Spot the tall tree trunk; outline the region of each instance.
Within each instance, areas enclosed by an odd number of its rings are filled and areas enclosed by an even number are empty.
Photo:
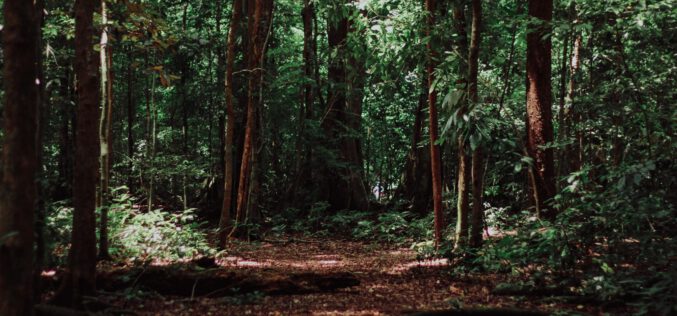
[[[471,178],[471,157],[467,154],[466,142],[461,132],[457,138],[458,162],[457,185],[457,215],[455,243],[454,248],[463,248],[467,243],[469,222],[468,221],[470,205],[469,202],[469,197]],[[466,26],[465,7],[466,1],[462,0],[455,3],[453,8],[454,24],[458,35],[457,50],[461,57],[459,61],[459,70],[458,91],[463,92],[468,91],[468,62],[465,56],[469,52]],[[456,113],[456,115],[459,121],[463,120],[463,116],[466,115],[468,103],[467,97],[463,97],[459,102],[459,108]]]
[[[225,247],[228,234],[227,230],[231,220],[231,209],[233,193],[233,181],[234,157],[233,148],[234,144],[235,120],[233,78],[236,42],[242,11],[242,0],[233,0],[232,14],[227,43],[227,52],[225,84],[226,112],[225,151],[224,184],[224,192],[219,225],[219,244],[221,248]]]
[[[286,202],[296,207],[301,206],[300,202],[302,196],[298,195],[299,191],[306,188],[312,176],[312,147],[310,143],[306,126],[308,120],[312,119],[316,88],[313,83],[315,76],[315,51],[313,39],[313,18],[315,10],[314,5],[310,0],[304,0],[304,6],[301,13],[303,23],[304,37],[304,42],[303,53],[305,82],[302,87],[303,104],[299,108],[299,113],[298,117],[299,123],[296,148],[297,154],[294,178],[290,187],[287,193]]]
[[[257,230],[256,225],[261,223],[261,211],[260,204],[262,177],[261,166],[263,162],[263,131],[264,113],[263,109],[264,99],[264,83],[263,76],[266,70],[260,69],[256,74],[256,86],[255,96],[257,99],[255,102],[255,126],[252,132],[252,141],[253,150],[251,156],[251,170],[249,176],[251,180],[249,184],[246,211],[246,222],[254,225],[247,226],[246,236],[250,238],[257,235]],[[266,64],[266,52],[273,28],[273,21],[272,17],[274,0],[262,0],[261,7],[262,12],[257,32],[259,37],[258,40],[258,64],[260,68],[264,68]],[[275,69],[274,65],[270,65],[270,69]],[[277,170],[273,164],[273,172]]]
[[[36,66],[38,90],[37,100],[38,108],[38,117],[39,121],[38,126],[37,153],[37,166],[38,170],[36,176],[40,179],[45,176],[43,164],[45,148],[44,144],[46,128],[48,126],[47,115],[50,110],[48,104],[48,99],[46,89],[46,80],[42,53],[44,46],[42,34],[42,28],[45,22],[45,0],[36,0],[34,5],[35,9],[35,27],[37,28],[36,41]],[[42,280],[41,276],[42,270],[45,264],[46,250],[45,230],[46,222],[46,198],[47,185],[46,181],[37,181],[37,196],[38,200],[37,205],[35,223],[35,246],[34,283],[34,299],[39,300],[42,287]]]
[[[99,85],[99,59],[94,49],[94,36],[93,15],[97,8],[97,1],[91,0],[77,0],[75,4],[75,19],[76,23],[75,44],[75,70],[78,78],[77,83],[78,101],[76,133],[76,147],[73,186],[73,225],[69,255],[68,273],[64,276],[62,285],[54,300],[59,303],[70,306],[81,307],[84,296],[93,295],[95,288],[96,254],[96,228],[95,211],[97,175],[100,150],[97,137],[98,133],[99,114],[98,110],[100,94]]]
[[[444,216],[442,206],[442,188],[440,152],[438,141],[438,119],[436,103],[437,93],[431,88],[435,81],[434,70],[435,70],[437,54],[431,39],[427,45],[427,72],[429,115],[430,152],[431,160],[432,186],[434,215],[434,226],[435,246],[439,247],[442,241],[442,235],[445,224]],[[425,4],[427,12],[427,21],[426,36],[432,36],[435,23],[436,4],[435,0],[426,0]]]
[[[329,49],[334,51],[330,60],[328,68],[328,74],[329,88],[327,100],[327,109],[321,123],[326,136],[328,151],[335,155],[333,158],[341,162],[340,166],[332,165],[326,162],[323,169],[322,192],[323,199],[327,200],[332,210],[350,209],[355,210],[365,210],[369,209],[367,191],[362,176],[362,163],[358,138],[351,136],[357,131],[351,130],[359,126],[361,114],[357,108],[351,107],[348,100],[347,89],[349,83],[346,66],[349,25],[349,18],[344,9],[348,5],[347,1],[342,1],[335,4],[332,10],[337,13],[334,18],[328,20],[327,30]]]
[[[4,117],[4,141],[2,151],[0,198],[0,315],[14,316],[33,315],[33,272],[34,216],[37,196],[36,173],[38,167],[37,139],[39,114],[38,101],[38,90],[35,82],[37,73],[37,50],[38,34],[36,25],[37,21],[33,2],[21,0],[5,0],[3,9],[4,19],[4,27],[2,36],[4,57],[3,78],[5,96]]]
[[[260,101],[259,97],[262,78],[263,74],[262,63],[266,34],[263,27],[266,23],[265,19],[267,16],[268,0],[249,0],[248,16],[248,30],[250,39],[248,51],[248,70],[249,74],[247,104],[247,111],[244,144],[240,169],[238,188],[235,224],[229,235],[231,235],[239,231],[237,226],[247,222],[246,214],[255,212],[256,205],[250,204],[250,197],[252,178],[252,168],[256,158],[252,156],[259,154],[256,152],[257,138],[257,113]]]
[[[179,53],[180,60],[181,74],[180,86],[181,92],[182,120],[182,126],[181,130],[182,138],[182,154],[185,160],[190,160],[188,144],[189,138],[189,125],[188,118],[189,114],[188,111],[189,107],[188,98],[188,77],[190,74],[190,64],[186,54]],[[185,169],[182,172],[181,177],[182,185],[181,183],[182,193],[181,198],[184,210],[188,209],[187,192],[187,177]],[[189,3],[185,3],[184,6],[182,24],[182,32],[186,35],[187,25],[187,11]]]
[[[559,107],[557,117],[558,124],[557,137],[558,146],[561,146],[562,142],[566,139],[568,133],[566,124],[568,123],[565,119],[565,101],[567,77],[567,70],[568,52],[570,33],[566,33],[563,41],[560,68],[560,78],[558,95]],[[556,178],[558,179],[562,177],[562,175],[567,174],[567,161],[565,158],[567,153],[565,147],[561,147],[557,150],[557,163]]]
[[[59,147],[58,170],[58,180],[59,184],[53,198],[56,200],[62,200],[72,196],[73,158],[73,147],[72,126],[74,125],[73,112],[71,105],[73,93],[72,84],[72,76],[70,60],[64,67],[64,73],[60,80],[59,93],[62,97],[60,101],[60,116],[61,124],[59,132],[60,136],[59,139],[60,143]]]
[[[135,74],[132,68],[133,55],[132,54],[131,47],[127,54],[127,58],[128,62],[127,67],[127,127],[128,163],[128,168],[127,183],[130,194],[135,194],[135,183],[133,173],[135,149],[134,130],[133,131],[136,113],[136,109],[133,90],[134,88],[134,84]]]
[[[480,141],[473,150],[471,159],[472,165],[471,169],[472,185],[472,195],[473,201],[471,219],[470,246],[477,248],[481,245],[482,241],[483,220],[484,216],[483,195],[484,156],[483,147]],[[469,54],[468,60],[469,68],[468,78],[469,82],[468,92],[468,96],[474,107],[478,105],[478,72],[482,22],[482,5],[481,0],[472,0],[472,19]]]
[[[569,112],[565,112],[565,124],[573,125],[576,130],[576,137],[573,146],[569,145],[568,144],[565,150],[569,161],[570,171],[576,171],[580,170],[582,162],[582,158],[579,154],[582,141],[582,132],[577,125],[580,123],[580,115],[575,105],[575,96],[577,76],[580,66],[580,54],[582,42],[582,37],[580,33],[574,36],[573,50],[571,55],[570,66],[570,73],[567,91],[566,102],[569,103]],[[566,121],[570,121],[570,123],[566,123]]]
[[[555,194],[555,175],[553,149],[541,147],[553,141],[551,75],[551,39],[548,35],[552,18],[553,5],[551,0],[529,0],[528,5],[529,16],[540,22],[530,26],[527,35],[527,101],[527,151],[533,162],[534,183],[532,188],[536,202],[536,212],[539,217],[553,219],[557,211],[548,207],[547,203]]]
[[[108,248],[108,217],[110,172],[112,149],[112,141],[111,137],[112,129],[112,108],[113,104],[112,85],[112,49],[109,43],[110,28],[108,24],[106,0],[101,0],[101,14],[103,29],[101,34],[100,47],[101,79],[101,91],[102,95],[101,100],[100,137],[101,150],[100,173],[101,178],[99,195],[100,203],[99,241],[99,259],[104,260],[110,259]]]

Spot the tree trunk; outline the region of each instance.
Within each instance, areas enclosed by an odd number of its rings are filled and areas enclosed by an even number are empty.
[[[135,194],[135,183],[133,173],[135,149],[134,130],[133,131],[136,112],[136,110],[133,93],[135,72],[134,74],[132,67],[133,56],[131,50],[127,54],[128,65],[127,66],[127,130],[128,160],[129,158],[127,181],[128,188],[131,195]]]
[[[455,243],[454,248],[463,248],[467,243],[469,222],[468,221],[470,205],[469,204],[469,185],[471,182],[471,158],[466,151],[466,142],[464,137],[461,132],[457,138],[458,162],[457,185],[457,215]],[[466,27],[465,8],[465,1],[460,1],[454,4],[453,12],[455,28],[459,37],[456,49],[461,57],[459,61],[459,70],[460,78],[458,81],[458,91],[465,92],[468,88],[468,62],[464,57],[466,52],[469,52]],[[467,97],[462,97],[459,102],[459,108],[456,112],[457,119],[461,121],[466,114],[468,102]]]
[[[100,93],[99,88],[99,60],[94,48],[94,38],[93,15],[97,8],[96,1],[90,0],[77,0],[75,4],[76,29],[75,38],[75,70],[78,78],[77,82],[78,100],[76,136],[76,147],[73,186],[73,225],[69,255],[68,271],[64,277],[62,285],[54,300],[68,306],[81,307],[84,296],[93,295],[95,288],[96,254],[95,212],[96,192],[99,150],[98,131],[99,115],[98,110]]]
[[[527,127],[527,152],[533,160],[533,166],[535,183],[532,187],[536,202],[536,212],[539,217],[553,219],[556,214],[556,210],[548,208],[547,202],[556,194],[553,149],[541,147],[553,142],[551,74],[551,40],[548,36],[553,9],[552,0],[528,0],[528,15],[541,22],[536,25],[530,25],[527,35]]]
[[[3,78],[5,96],[4,117],[4,141],[2,151],[0,198],[0,315],[14,316],[33,315],[33,272],[34,216],[37,196],[36,173],[38,166],[37,140],[39,114],[38,101],[38,90],[35,82],[37,73],[37,54],[38,30],[34,4],[30,1],[16,0],[5,0],[3,9],[4,17],[4,27],[2,36],[4,57]]]
[[[565,118],[565,101],[567,77],[567,70],[568,50],[571,34],[567,32],[564,37],[562,48],[562,52],[560,68],[560,78],[558,98],[559,100],[559,106],[557,119],[558,123],[557,137],[558,147],[562,144],[567,137],[568,132],[567,121]],[[557,179],[561,178],[563,175],[568,174],[568,169],[566,157],[567,154],[566,147],[559,147],[557,154],[557,170],[556,175]]]
[[[62,97],[60,104],[60,117],[61,121],[60,132],[60,139],[58,165],[58,179],[59,185],[54,195],[54,200],[62,200],[72,196],[73,160],[73,143],[72,130],[74,123],[74,117],[71,105],[73,93],[72,94],[71,66],[70,61],[64,68],[64,73],[62,78],[60,78],[60,86],[59,93]]]
[[[440,152],[438,141],[438,119],[436,103],[437,93],[431,88],[435,80],[434,71],[436,64],[436,60],[437,54],[434,48],[431,39],[427,45],[427,72],[429,115],[430,154],[431,158],[432,187],[434,215],[434,227],[435,245],[437,249],[442,241],[442,235],[445,224],[444,216],[442,206],[442,188]],[[432,36],[435,20],[436,4],[435,0],[426,0],[425,4],[427,12],[427,23],[426,36]]]
[[[42,35],[42,28],[45,22],[45,0],[37,0],[34,5],[35,11],[35,27],[37,28],[36,41],[36,75],[38,86],[37,105],[38,103],[38,119],[37,158],[37,167],[36,178],[41,179],[46,176],[43,167],[43,162],[46,145],[44,146],[46,127],[48,126],[47,115],[50,111],[48,103],[49,99],[47,96],[44,66],[42,52],[44,47],[44,43]],[[46,222],[46,199],[47,183],[44,181],[37,181],[37,196],[38,200],[35,216],[35,262],[33,271],[34,287],[33,292],[35,300],[39,300],[42,287],[41,273],[45,264],[46,250],[45,230]]]
[[[568,156],[570,171],[576,171],[580,170],[582,162],[579,154],[580,150],[580,143],[579,138],[582,138],[581,134],[580,127],[576,126],[580,123],[580,115],[575,106],[575,96],[577,75],[580,68],[580,54],[582,42],[582,38],[581,34],[576,34],[574,40],[574,44],[570,62],[570,74],[567,91],[566,102],[569,103],[569,112],[565,112],[565,121],[572,121],[568,124],[575,127],[577,138],[574,142],[574,146],[568,145],[565,150],[568,154]]]
[[[347,42],[350,24],[349,19],[343,12],[343,7],[348,3],[340,2],[333,9],[337,14],[335,18],[329,20],[327,30],[329,49],[335,51],[332,55],[328,69],[329,88],[327,110],[321,122],[328,144],[328,151],[336,157],[330,157],[341,162],[340,166],[325,164],[323,174],[324,178],[322,192],[323,198],[327,200],[332,210],[350,209],[355,210],[367,210],[369,206],[366,188],[362,176],[362,159],[360,151],[359,138],[351,135],[357,132],[361,121],[361,109],[348,101],[347,88],[350,84],[346,66],[347,58]]]
[[[233,148],[234,144],[235,120],[233,78],[236,42],[242,11],[242,0],[233,0],[232,14],[227,44],[227,52],[225,84],[226,111],[225,152],[224,183],[224,192],[219,225],[219,245],[221,248],[225,247],[226,239],[231,219],[231,209],[233,193],[233,179],[234,159]]]
[[[250,204],[250,194],[252,185],[252,167],[256,163],[254,155],[259,155],[256,149],[258,143],[257,136],[257,112],[260,106],[260,89],[262,82],[263,74],[262,63],[264,54],[265,38],[267,34],[267,30],[265,30],[266,20],[272,12],[268,12],[268,8],[272,9],[272,2],[268,3],[269,0],[250,0],[250,5],[248,9],[248,29],[250,41],[248,51],[248,68],[249,76],[248,85],[247,108],[245,135],[239,179],[237,201],[235,224],[229,235],[232,235],[238,231],[238,225],[247,222],[247,214],[257,213],[257,205]]]
[[[104,27],[101,34],[100,47],[101,79],[101,94],[100,143],[101,148],[100,165],[100,174],[101,178],[99,195],[100,203],[99,242],[99,259],[104,260],[110,259],[108,248],[108,217],[110,172],[112,149],[112,108],[113,104],[112,85],[112,49],[109,43],[109,37],[111,30],[108,25],[106,0],[101,0],[101,11],[102,23]]]
[[[312,155],[312,148],[306,126],[306,121],[312,119],[315,96],[315,88],[313,84],[315,77],[315,51],[313,39],[313,18],[315,10],[314,4],[309,0],[304,0],[304,6],[301,13],[303,23],[304,37],[304,42],[303,53],[305,82],[302,87],[303,104],[300,106],[298,118],[299,122],[296,150],[296,162],[294,178],[291,186],[287,192],[285,202],[295,207],[301,206],[301,201],[302,197],[298,192],[304,192],[307,187],[312,176],[312,167],[311,163]],[[273,158],[273,163],[277,160]]]
[[[473,199],[471,219],[470,246],[477,248],[481,245],[482,241],[483,221],[484,216],[483,195],[483,178],[484,158],[483,147],[480,141],[473,150],[471,159],[472,195]],[[474,107],[478,105],[478,72],[482,22],[482,5],[481,0],[472,0],[472,20],[469,56],[468,60],[469,68],[468,78],[469,82],[468,96]]]

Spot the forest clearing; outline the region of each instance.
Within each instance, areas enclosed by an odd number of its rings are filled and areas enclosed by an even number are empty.
[[[0,68],[0,316],[182,315],[677,315],[677,54],[677,4],[672,0],[109,0],[0,0]]]

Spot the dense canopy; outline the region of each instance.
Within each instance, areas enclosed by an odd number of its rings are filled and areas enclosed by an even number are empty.
[[[451,0],[34,0],[1,0],[0,97],[0,315],[167,314],[392,314],[432,312],[500,315],[534,313],[673,315],[677,313],[677,143],[676,139],[677,7],[672,0]]]

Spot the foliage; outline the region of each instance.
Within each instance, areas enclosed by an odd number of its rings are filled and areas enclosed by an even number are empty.
[[[188,209],[175,213],[171,213],[158,209],[148,212],[141,212],[138,205],[134,205],[133,200],[124,187],[114,190],[113,202],[109,207],[110,254],[114,257],[140,261],[153,260],[191,258],[201,255],[212,255],[215,251],[208,243],[204,234],[204,222],[196,221],[195,209]],[[72,208],[64,206],[63,202],[53,204],[47,218],[47,231],[51,251],[56,251],[57,262],[64,263],[70,238]]]
[[[111,255],[138,260],[193,258],[199,255],[209,255],[214,253],[206,239],[203,231],[205,223],[197,221],[195,214],[195,209],[187,209],[180,212],[171,213],[158,209],[147,212],[139,212],[138,208],[135,209],[128,193],[119,193],[115,198],[109,212],[111,239]]]

